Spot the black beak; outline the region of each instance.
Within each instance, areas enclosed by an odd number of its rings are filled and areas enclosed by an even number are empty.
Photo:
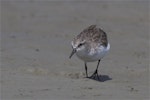
[[[71,59],[72,56],[76,53],[76,49],[73,49],[69,57]]]

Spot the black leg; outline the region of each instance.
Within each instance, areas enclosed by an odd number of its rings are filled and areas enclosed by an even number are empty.
[[[87,69],[87,65],[85,61],[85,65],[86,77],[88,77]]]
[[[95,71],[90,77],[90,78],[94,78],[95,80],[96,76],[99,81],[98,71],[98,68],[101,60],[98,60],[98,62],[97,67]]]

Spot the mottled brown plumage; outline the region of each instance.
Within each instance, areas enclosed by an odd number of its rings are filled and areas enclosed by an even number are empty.
[[[76,38],[79,39],[83,40],[82,41],[86,40],[87,41],[92,42],[103,45],[103,46],[107,47],[108,41],[107,40],[107,36],[105,32],[101,29],[95,25],[92,25],[82,31],[79,35],[78,34]]]

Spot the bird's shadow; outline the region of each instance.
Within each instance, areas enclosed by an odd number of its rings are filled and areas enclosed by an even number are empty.
[[[98,77],[100,78],[95,78],[87,77],[87,78],[100,82],[104,82],[110,80],[112,80],[112,78],[111,78],[107,75],[99,75]]]

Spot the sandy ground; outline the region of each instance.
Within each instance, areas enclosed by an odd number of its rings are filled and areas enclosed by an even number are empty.
[[[1,72],[1,78],[0,82],[1,86],[1,100],[149,100],[149,74],[148,76],[149,68],[149,32],[148,1],[135,2],[135,1],[95,1],[84,2],[78,1],[50,1],[46,0],[42,1],[28,0],[6,0],[2,0],[1,3]],[[71,40],[85,28],[92,24],[98,24],[107,32],[109,41],[111,45],[111,49],[109,53],[102,61],[100,65],[99,72],[101,75],[101,81],[94,80],[86,78],[85,77],[84,63],[75,56],[71,59],[68,58],[71,51],[71,46],[70,44]],[[88,63],[88,70],[89,76],[95,70],[97,62]]]

